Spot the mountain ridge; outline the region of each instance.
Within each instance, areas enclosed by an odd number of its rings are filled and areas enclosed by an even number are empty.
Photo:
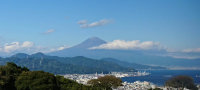
[[[115,63],[104,61],[97,60],[81,56],[73,57],[65,57],[49,56],[42,53],[38,53],[30,55],[22,53],[19,53],[10,57],[4,58],[0,58],[0,65],[3,65],[7,63],[5,62],[13,62],[20,66],[27,67],[31,70],[35,71],[40,70],[44,70],[44,71],[56,74],[60,74],[75,73],[77,74],[82,73],[94,73],[98,72],[99,73],[103,72],[106,73],[114,71],[124,72],[135,71],[135,70],[136,69],[123,67]]]

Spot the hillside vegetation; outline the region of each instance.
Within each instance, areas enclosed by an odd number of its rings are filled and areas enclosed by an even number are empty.
[[[47,72],[41,71],[28,71],[30,70],[25,67],[22,67],[18,66],[14,63],[8,62],[6,65],[2,66],[0,66],[0,90],[102,90],[102,88],[100,87],[92,86],[88,86],[81,84],[78,83],[72,80],[64,78],[63,76],[56,75]]]
[[[46,72],[48,72],[56,74],[81,74],[96,73],[107,73],[115,71],[124,72],[136,71],[134,70],[136,69],[124,67],[119,65],[115,63],[106,61],[98,60],[93,59],[80,56],[70,58],[68,57],[64,57],[48,56],[41,53],[38,53],[30,55],[20,53],[18,54],[17,54],[7,58],[0,58],[0,65],[5,65],[7,61],[8,62],[13,62],[20,66],[29,68],[29,69],[33,71],[42,70]]]

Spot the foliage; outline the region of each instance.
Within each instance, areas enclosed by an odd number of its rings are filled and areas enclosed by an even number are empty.
[[[186,88],[194,90],[197,90],[197,88],[195,84],[194,83],[194,82],[192,78],[188,76],[176,76],[174,77],[173,77],[167,81],[165,82],[165,86],[168,86],[176,88],[183,88],[181,89]]]
[[[67,79],[62,76],[57,75],[56,77],[57,79],[57,84],[60,86],[60,90],[99,90],[103,89],[99,87],[94,87],[88,86],[81,84],[78,83],[72,80],[68,79]]]
[[[55,75],[47,72],[41,71],[30,71],[25,67],[20,67],[13,63],[8,62],[5,66],[0,66],[0,90],[102,90],[102,88],[100,87],[87,86],[82,84],[80,84],[72,80],[64,78],[63,76],[53,76]]]
[[[105,88],[107,90],[112,90],[112,88],[117,88],[117,87],[122,85],[122,80],[121,79],[116,77],[112,75],[107,75],[103,77],[99,77],[98,79],[93,79],[89,81],[88,80],[88,84],[92,85],[92,86]]]
[[[81,86],[76,82],[72,80],[68,79],[66,79],[62,76],[56,76],[57,80],[57,84],[59,85],[61,90],[64,90],[69,89],[73,87],[77,87],[77,88]]]
[[[14,63],[9,62],[4,66],[0,66],[0,90],[15,90],[15,86],[13,85],[15,85],[15,81],[18,76],[21,72],[28,71],[30,71],[25,67],[22,68],[18,66]]]
[[[15,85],[17,89],[18,90],[56,90],[58,89],[58,85],[57,85],[55,76],[52,74],[46,72],[40,71],[30,71],[28,72],[24,72],[19,75],[15,83]]]

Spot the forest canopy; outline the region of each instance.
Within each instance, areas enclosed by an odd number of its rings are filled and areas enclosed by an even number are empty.
[[[4,66],[0,66],[0,90],[75,90],[79,89],[84,90],[101,90],[101,88],[100,87],[88,86],[81,84],[78,83],[72,80],[64,78],[63,76],[56,75],[47,72],[41,71],[28,71],[30,70],[25,67],[23,67],[17,66],[15,63],[9,62],[5,65]]]

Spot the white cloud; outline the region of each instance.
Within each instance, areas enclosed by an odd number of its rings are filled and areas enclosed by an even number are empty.
[[[31,54],[39,52],[45,53],[49,53],[50,52],[62,50],[68,48],[69,48],[69,47],[65,45],[58,47],[53,47],[55,48],[50,47],[36,46],[35,46],[33,42],[29,41],[20,42],[16,41],[16,42],[7,43],[2,46],[0,46],[0,53],[8,55],[11,55],[17,53],[24,53]]]
[[[15,51],[24,50],[30,48],[34,46],[34,43],[29,41],[26,41],[21,43],[19,42],[15,42],[7,43],[3,46],[0,48],[0,51],[3,52],[10,53]]]
[[[182,52],[189,53],[200,53],[200,48],[195,48],[193,49],[186,49],[182,50]]]
[[[111,22],[111,20],[105,19],[101,19],[103,20],[92,22],[93,23],[88,23],[87,20],[84,20],[78,21],[78,24],[80,24],[80,27],[83,28],[89,28],[93,27],[102,26],[107,24]]]
[[[55,32],[55,30],[54,29],[50,29],[46,31],[45,30],[44,34],[49,34]]]
[[[67,46],[62,46],[57,49],[58,51],[61,50],[62,50],[70,47]]]
[[[109,42],[105,44],[99,45],[101,46],[92,47],[89,49],[110,49],[125,50],[147,50],[154,49],[159,50],[164,48],[159,44],[159,43],[151,41],[147,41],[141,42],[139,40],[129,41],[119,40],[115,40],[111,42]]]
[[[28,47],[32,47],[34,44],[34,43],[29,41],[26,41],[22,43],[22,47],[26,47],[24,48]]]
[[[138,40],[129,41],[121,40],[115,40],[111,42],[108,42],[108,43],[93,47],[89,48],[90,49],[102,49],[119,50],[163,50],[167,52],[163,53],[159,53],[161,52],[153,53],[160,56],[169,56],[174,58],[189,59],[195,59],[200,58],[199,52],[200,54],[200,48],[190,49],[178,50],[165,47],[161,45],[159,44],[161,43],[151,41],[147,41],[141,42]],[[151,54],[150,52],[149,54]]]
[[[20,48],[20,46],[19,42],[13,42],[9,44],[8,43],[4,45],[4,51],[8,53],[16,50]]]
[[[35,47],[35,52],[49,53],[51,52],[58,51],[68,48],[70,47],[65,45],[63,46],[57,47],[51,48],[53,47],[49,48],[51,47],[40,47],[42,46],[38,47]]]

